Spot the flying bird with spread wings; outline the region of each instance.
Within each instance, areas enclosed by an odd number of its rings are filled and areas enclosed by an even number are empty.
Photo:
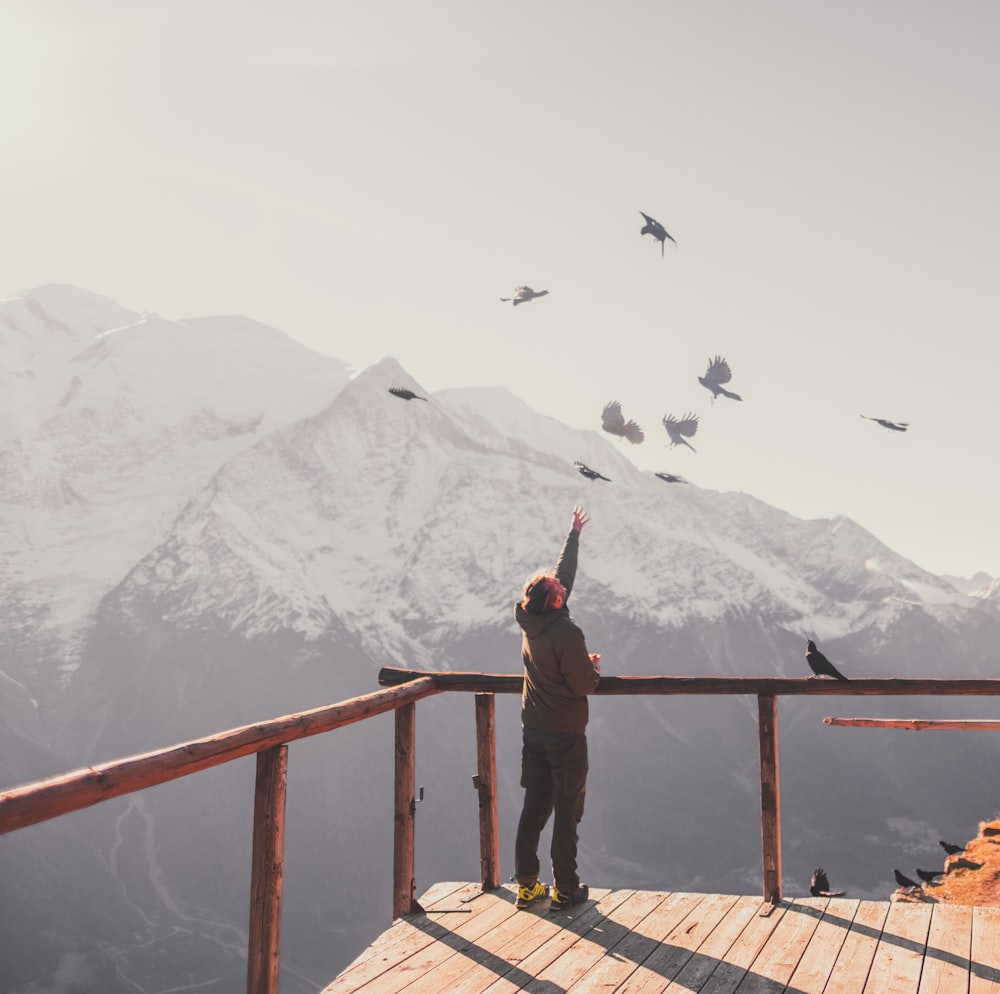
[[[719,395],[738,401],[743,401],[741,396],[726,389],[723,385],[731,381],[732,376],[731,369],[726,359],[716,354],[715,359],[710,359],[704,376],[698,376],[698,382],[712,392],[712,404]]]
[[[515,307],[519,304],[549,294],[548,290],[535,291],[530,287],[521,285],[515,288],[514,297],[500,298],[501,302],[511,301]]]
[[[573,464],[580,474],[592,481],[599,479],[607,482],[611,482],[611,480],[597,471],[592,469],[581,461],[577,461]]]
[[[641,211],[639,211],[645,221],[645,225],[641,228],[640,235],[650,234],[661,243],[661,257],[662,257],[665,245],[665,240],[669,239],[676,245],[676,240],[668,233],[663,225],[655,219]]]
[[[894,877],[898,885],[903,888],[917,888],[921,886],[920,884],[901,873],[897,868],[893,870]]]
[[[696,451],[686,439],[694,436],[698,426],[698,416],[692,413],[687,413],[679,420],[671,414],[665,415],[662,420],[663,425],[671,439],[670,446],[685,445],[693,451]]]
[[[400,398],[408,401],[414,399],[427,400],[427,398],[418,395],[412,391],[406,388],[392,387],[387,390],[388,392]]]
[[[861,415],[862,418],[874,421],[880,425],[892,431],[903,432],[908,431],[909,423],[893,421],[887,419],[877,418]]]
[[[811,878],[810,885],[810,894],[814,897],[839,897],[847,895],[845,891],[840,891],[834,892],[830,890],[830,885],[826,871],[821,867],[815,870]]]
[[[604,406],[602,413],[602,429],[607,432],[624,438],[633,444],[638,444],[644,441],[645,435],[643,429],[632,419],[626,421],[622,413],[620,401],[613,401]]]
[[[669,483],[685,483],[688,482],[678,475],[665,472],[655,472],[654,475],[658,478]]]

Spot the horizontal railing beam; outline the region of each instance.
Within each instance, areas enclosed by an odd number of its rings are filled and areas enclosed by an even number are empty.
[[[202,739],[186,742],[172,747],[70,772],[58,777],[13,788],[0,794],[0,834],[41,822],[119,796],[153,786],[251,754],[306,737],[326,732],[383,713],[443,691],[427,676],[387,690],[381,690],[343,702],[230,730]]]
[[[859,678],[845,681],[815,678],[754,677],[629,676],[601,676],[595,695],[731,695],[846,696],[1000,696],[1000,679],[958,678]],[[524,677],[520,674],[487,674],[471,672],[439,672],[383,667],[378,674],[381,686],[398,686],[417,679],[431,678],[438,690],[521,694]]]
[[[1000,731],[1000,720],[982,719],[894,719],[825,717],[823,723],[834,726],[919,730],[977,730]]]

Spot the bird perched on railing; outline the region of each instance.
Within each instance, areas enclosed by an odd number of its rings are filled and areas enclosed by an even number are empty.
[[[892,421],[887,419],[877,418],[861,415],[862,418],[874,421],[880,425],[892,431],[903,432],[907,431],[909,423]]]
[[[501,302],[512,301],[514,306],[548,294],[548,290],[535,291],[531,288],[527,286],[519,286],[515,288],[514,296],[507,298],[500,298]]]
[[[827,874],[824,868],[820,867],[815,870],[811,878],[810,885],[810,894],[814,897],[839,897],[847,895],[845,891],[839,891],[835,892],[831,891]]]
[[[676,240],[668,233],[663,225],[655,219],[641,211],[639,211],[645,221],[645,225],[641,228],[640,235],[650,234],[661,243],[661,257],[663,254],[666,239],[670,239],[676,245]]]
[[[731,369],[725,358],[716,355],[714,359],[710,359],[704,376],[698,377],[698,382],[712,392],[712,404],[719,395],[738,401],[743,401],[741,396],[724,388],[723,384],[729,383],[732,377]]]
[[[830,676],[842,681],[848,681],[846,677],[838,671],[823,653],[819,651],[813,640],[808,640],[805,656],[810,667],[816,677]]]
[[[907,877],[897,869],[893,870],[895,880],[900,887],[907,888],[919,888],[921,885],[915,881]]]
[[[573,464],[580,474],[592,481],[599,479],[608,482],[612,481],[608,478],[579,461],[577,461]]]
[[[407,400],[418,399],[426,401],[426,397],[419,396],[412,391],[406,388],[393,387],[388,389],[388,392],[402,399]]]
[[[679,421],[671,414],[663,416],[662,422],[671,440],[670,447],[682,444],[696,451],[685,438],[694,436],[698,426],[698,416],[692,413],[687,413]]]
[[[645,437],[643,429],[632,419],[626,421],[622,413],[620,401],[613,401],[604,406],[602,413],[602,429],[607,432],[624,438],[633,444],[642,443]]]

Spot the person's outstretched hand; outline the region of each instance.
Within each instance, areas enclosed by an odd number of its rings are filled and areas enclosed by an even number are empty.
[[[574,507],[573,512],[573,530],[578,532],[582,530],[583,526],[589,521],[589,515],[579,507]]]

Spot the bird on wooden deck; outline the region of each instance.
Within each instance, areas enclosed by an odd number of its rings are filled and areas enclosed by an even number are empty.
[[[682,444],[696,451],[685,438],[694,436],[698,427],[698,416],[692,413],[687,413],[679,420],[671,414],[665,415],[662,420],[663,425],[671,439],[670,443],[671,447]]]
[[[688,482],[681,477],[674,474],[663,472],[655,472],[654,474],[656,477],[669,483],[686,483]]]
[[[732,376],[731,369],[726,359],[716,354],[715,359],[710,359],[704,376],[698,376],[698,382],[712,392],[712,404],[719,395],[738,401],[743,401],[741,396],[724,388],[723,384],[730,382]]]
[[[808,639],[805,656],[808,663],[815,677],[829,676],[842,681],[848,681],[846,677],[838,671],[835,667],[816,646],[814,641]]]
[[[894,869],[893,873],[896,881],[899,886],[905,888],[919,888],[921,885],[915,881],[907,877],[897,869]]]
[[[530,287],[521,285],[515,288],[514,297],[504,298],[500,298],[501,302],[512,301],[513,307],[517,305],[548,294],[548,290],[535,291]]]
[[[815,870],[810,881],[810,894],[814,897],[838,897],[845,896],[846,892],[843,891],[831,892],[827,872],[821,867]]]
[[[393,395],[405,400],[419,399],[426,401],[427,398],[418,395],[412,391],[406,388],[392,387],[387,390]]]
[[[592,481],[599,479],[607,482],[611,482],[611,480],[597,471],[592,469],[580,461],[577,461],[573,464],[580,474]]]
[[[626,421],[622,413],[620,401],[613,401],[604,406],[602,413],[602,429],[607,432],[624,438],[633,444],[638,444],[644,441],[645,436],[642,428],[632,419]]]
[[[661,243],[661,256],[662,258],[665,245],[665,240],[669,239],[676,245],[676,240],[668,233],[663,225],[655,219],[641,211],[639,211],[645,221],[645,225],[641,228],[640,235],[650,234]]]
[[[944,871],[928,871],[917,868],[916,871],[917,876],[923,881],[929,883],[934,883],[937,877],[943,876]]]
[[[880,425],[892,431],[903,432],[907,431],[908,427],[908,423],[892,421],[887,419],[877,418],[861,415],[862,418],[874,421]]]
[[[964,851],[965,847],[949,843],[944,840],[940,840],[939,844],[945,851],[948,855],[952,855],[960,853]]]

